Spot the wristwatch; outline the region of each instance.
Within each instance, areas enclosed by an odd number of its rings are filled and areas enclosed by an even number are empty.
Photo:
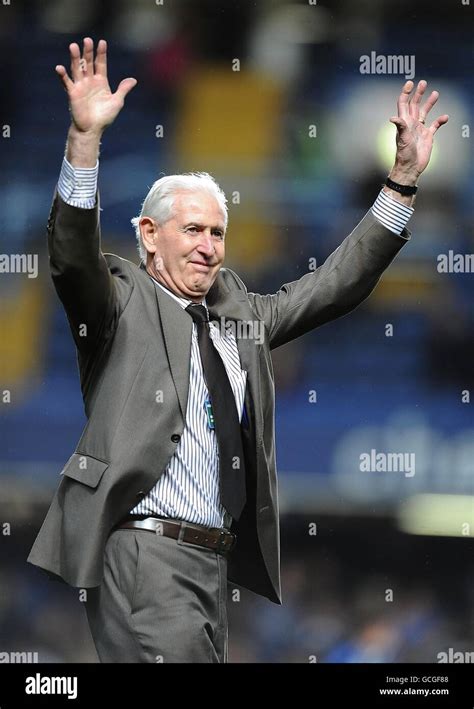
[[[416,194],[418,187],[415,185],[402,185],[393,181],[387,176],[385,183],[386,186],[390,188],[404,196],[411,196]]]

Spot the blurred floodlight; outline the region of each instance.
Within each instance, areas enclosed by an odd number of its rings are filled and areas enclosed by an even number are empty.
[[[402,531],[412,534],[432,536],[463,537],[474,537],[474,496],[458,495],[446,495],[420,494],[412,497],[401,504],[398,513],[398,526]]]

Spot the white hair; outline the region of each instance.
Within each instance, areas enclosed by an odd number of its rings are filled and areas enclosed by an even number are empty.
[[[135,229],[138,251],[141,259],[146,260],[147,252],[142,242],[139,225],[140,219],[145,216],[155,219],[161,226],[172,218],[176,193],[183,191],[192,192],[206,192],[216,199],[223,214],[226,229],[228,220],[227,199],[224,192],[212,176],[204,172],[196,172],[165,176],[155,181],[146,196],[139,215],[130,220]]]

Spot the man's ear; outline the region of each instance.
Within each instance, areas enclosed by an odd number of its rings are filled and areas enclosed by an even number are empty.
[[[144,216],[140,219],[139,223],[139,227],[142,241],[144,246],[149,253],[155,253],[156,249],[156,241],[157,233],[156,224],[152,218]]]

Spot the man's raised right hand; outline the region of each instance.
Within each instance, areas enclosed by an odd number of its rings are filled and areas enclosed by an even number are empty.
[[[68,96],[73,125],[79,133],[101,135],[105,128],[114,121],[124,104],[125,97],[134,87],[137,83],[136,78],[127,78],[121,81],[115,93],[111,91],[107,77],[107,45],[105,40],[101,39],[98,44],[94,63],[94,41],[87,36],[83,42],[83,49],[82,58],[79,45],[75,43],[70,44],[71,70],[72,80],[63,65],[56,65],[56,71],[61,79]]]

